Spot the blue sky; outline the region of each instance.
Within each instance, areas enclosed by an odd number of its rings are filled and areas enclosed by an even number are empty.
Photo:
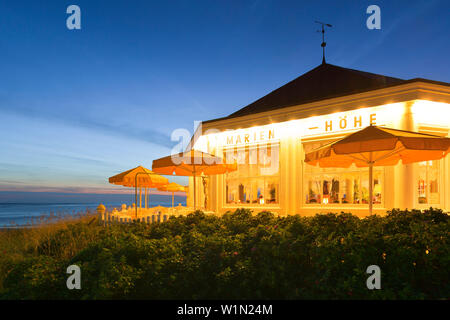
[[[95,1],[17,1],[0,1],[0,191],[102,192],[121,189],[107,184],[107,177],[140,164],[150,168],[152,160],[169,154],[176,143],[170,139],[171,132],[179,127],[193,130],[194,121],[211,119],[228,115],[321,63],[321,37],[313,20],[322,20],[334,25],[327,35],[327,62],[342,66],[406,79],[417,77],[450,82],[449,52],[450,4],[447,0],[415,1],[244,1]],[[366,7],[375,3],[381,7],[381,30],[367,30],[366,25]],[[66,7],[76,3],[81,9],[81,30],[67,30],[66,25]],[[170,178],[174,181],[186,184],[186,178]]]

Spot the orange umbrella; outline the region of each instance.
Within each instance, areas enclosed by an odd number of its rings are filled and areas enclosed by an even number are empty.
[[[174,193],[177,192],[187,192],[186,187],[173,182],[165,186],[159,187],[158,190],[162,191],[171,192],[172,194],[172,209],[174,205]]]
[[[109,182],[113,184],[120,185],[128,187],[135,187],[136,211],[136,218],[137,216],[137,190],[138,186],[148,188],[156,188],[168,184],[168,179],[157,174],[148,169],[141,166],[131,169],[116,175],[109,178]]]
[[[348,167],[354,163],[358,167],[369,167],[369,212],[372,213],[373,199],[373,166],[379,166],[396,165],[401,159],[403,164],[440,159],[450,152],[450,139],[438,136],[375,126],[370,126],[359,131],[349,135],[337,141],[333,142],[309,152],[305,156],[305,162],[314,165],[318,165],[321,167]]]
[[[234,164],[223,164],[222,159],[213,155],[195,150],[191,150],[186,152],[164,157],[153,161],[152,170],[157,173],[167,175],[194,176],[194,211],[196,207],[196,181],[195,177],[202,174],[207,175],[221,174],[236,170],[237,166]]]

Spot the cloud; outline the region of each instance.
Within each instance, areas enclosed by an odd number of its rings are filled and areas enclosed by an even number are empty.
[[[171,148],[176,144],[171,139],[169,135],[153,129],[151,127],[152,125],[150,120],[148,127],[144,129],[138,127],[131,124],[113,125],[107,122],[108,120],[101,121],[78,114],[76,118],[61,112],[56,113],[43,110],[42,108],[39,112],[31,108],[26,108],[18,106],[11,107],[11,103],[6,106],[2,106],[1,110],[4,112],[8,112],[26,118],[39,119],[47,121],[61,123],[88,129],[121,137],[129,138],[161,146],[165,148]]]
[[[4,180],[0,179],[0,186],[3,182],[3,184],[24,184],[24,182],[13,180]]]
[[[0,192],[34,192],[32,193],[41,192],[66,193],[69,194],[134,194],[135,190],[134,188],[127,188],[118,186],[106,187],[60,187],[42,186],[28,185],[24,183],[19,186],[12,186],[0,180]],[[155,190],[157,189],[150,189],[150,195],[171,195],[171,193]],[[178,192],[174,195],[185,196],[185,193],[180,193]]]
[[[143,130],[139,128],[127,126],[115,126],[104,122],[100,122],[89,119],[84,119],[76,124],[91,129],[93,129],[109,133],[139,140],[159,145],[164,147],[171,148],[174,146],[174,142],[170,139],[169,135],[167,135],[156,130],[148,129]],[[151,125],[149,122],[149,128]]]
[[[56,152],[52,155],[61,158],[78,161],[83,163],[99,165],[104,166],[111,166],[111,163],[106,161],[90,158],[86,157],[76,156],[65,154],[63,154],[57,153]]]

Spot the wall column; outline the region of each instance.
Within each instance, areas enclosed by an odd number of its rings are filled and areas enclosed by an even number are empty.
[[[298,158],[297,147],[296,142],[298,138],[290,136],[288,140],[289,147],[288,154],[289,161],[288,166],[288,189],[287,189],[289,200],[287,204],[287,214],[292,215],[296,214],[297,208],[297,203],[299,199],[297,197],[297,185],[298,181],[297,166],[299,161],[302,161]]]
[[[398,172],[395,190],[397,201],[395,201],[398,207],[402,209],[410,209],[414,208],[414,192],[415,188],[414,175],[414,164],[409,164],[405,165],[401,163],[398,166]],[[404,103],[404,112],[400,121],[399,125],[401,130],[416,131],[412,109],[414,101],[409,101]]]
[[[283,216],[288,214],[289,201],[290,177],[290,164],[289,149],[290,151],[289,143],[289,139],[280,139],[279,148],[279,154],[280,176],[280,187],[279,191],[280,195],[279,204],[281,209],[280,212]]]
[[[301,138],[298,138],[295,144],[296,154],[296,178],[295,182],[296,188],[296,192],[295,196],[296,200],[296,214],[301,214],[302,212],[303,204],[305,200],[304,193],[304,185],[303,168],[305,164],[304,159],[305,159],[305,155]]]

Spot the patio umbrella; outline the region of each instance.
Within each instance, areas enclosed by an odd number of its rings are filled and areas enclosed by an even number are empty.
[[[333,142],[309,152],[305,156],[305,162],[312,165],[318,165],[321,167],[348,167],[353,164],[359,167],[369,167],[369,211],[372,215],[373,199],[373,166],[381,166],[396,165],[401,159],[403,164],[433,160],[437,160],[446,156],[450,151],[450,139],[438,136],[375,126],[370,126],[347,136],[337,141]]]
[[[186,176],[194,176],[194,211],[196,208],[196,181],[195,177],[202,174],[209,175],[221,174],[236,170],[237,166],[234,164],[223,164],[222,159],[213,155],[196,150],[191,150],[186,152],[164,157],[153,161],[152,168],[153,171],[160,174]]]
[[[180,185],[176,183],[172,182],[165,186],[159,187],[158,190],[161,191],[171,192],[172,194],[172,209],[174,206],[174,193],[177,192],[187,192],[185,186]]]
[[[157,188],[169,184],[168,179],[157,174],[148,169],[138,165],[138,167],[131,169],[116,175],[109,178],[109,182],[113,184],[120,185],[128,187],[135,187],[136,211],[136,218],[137,216],[137,187],[153,188]]]

